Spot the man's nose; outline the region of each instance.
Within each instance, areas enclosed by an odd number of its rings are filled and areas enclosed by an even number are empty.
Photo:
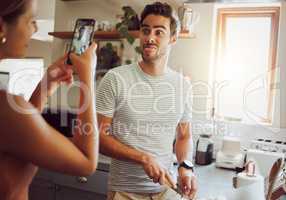
[[[147,38],[146,39],[148,43],[154,43],[156,41],[155,36],[156,38],[154,31],[150,31],[150,33],[149,33]]]
[[[147,43],[154,43],[155,41],[155,39],[151,37],[149,37],[147,41],[149,42]]]

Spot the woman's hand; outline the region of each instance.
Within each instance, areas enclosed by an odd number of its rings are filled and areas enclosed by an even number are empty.
[[[43,78],[34,91],[30,99],[30,103],[32,103],[41,113],[44,108],[45,103],[46,105],[47,99],[50,95],[51,96],[62,83],[71,84],[73,80],[73,76],[72,75],[73,73],[72,66],[66,65],[65,62],[67,58],[67,55],[65,55],[49,67]]]
[[[93,78],[95,74],[97,57],[96,56],[96,52],[97,44],[93,42],[91,46],[81,55],[79,56],[73,53],[70,54],[70,58],[74,67],[74,69],[77,73],[81,81],[85,77],[88,77]]]
[[[73,81],[73,71],[72,66],[65,64],[66,58],[67,60],[67,55],[65,55],[49,67],[43,79],[45,82],[47,90],[48,96],[50,96],[56,91],[59,86],[63,83],[70,85]]]

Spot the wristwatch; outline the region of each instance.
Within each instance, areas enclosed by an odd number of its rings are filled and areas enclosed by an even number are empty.
[[[194,171],[194,166],[192,162],[188,160],[184,160],[184,161],[180,163],[178,169],[182,167],[186,169]]]

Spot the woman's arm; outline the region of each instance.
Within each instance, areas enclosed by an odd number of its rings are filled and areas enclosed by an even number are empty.
[[[73,55],[72,60],[76,67],[82,84],[86,90],[81,90],[79,107],[86,106],[78,116],[78,122],[74,128],[75,135],[74,140],[74,144],[49,125],[42,117],[38,111],[29,103],[25,101],[22,97],[9,95],[0,95],[0,100],[2,107],[0,114],[1,139],[0,142],[0,151],[10,154],[22,160],[25,160],[41,167],[69,174],[85,176],[93,173],[96,169],[98,156],[98,135],[95,118],[94,91],[93,70],[91,66],[95,64],[93,61],[95,57],[95,44],[80,57]],[[16,105],[19,110],[16,110]]]
[[[16,96],[12,98],[18,106],[27,111],[28,110],[35,114],[28,114],[20,113],[12,108],[10,106],[5,97],[0,98],[3,108],[0,114],[1,137],[0,144],[0,151],[7,153],[26,161],[31,162],[37,166],[64,173],[83,176],[90,175],[95,171],[97,162],[98,137],[95,128],[89,132],[89,135],[81,135],[83,142],[79,143],[76,145],[57,131],[46,122],[35,108],[21,97]],[[86,117],[85,121],[93,121],[89,114],[84,113],[81,115]],[[80,115],[78,120],[81,120]]]

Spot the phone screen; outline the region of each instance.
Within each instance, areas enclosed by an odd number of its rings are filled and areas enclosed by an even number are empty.
[[[91,43],[92,39],[94,30],[95,20],[93,19],[78,19],[76,22],[76,23],[73,35],[72,42],[70,46],[69,54],[70,53],[72,52],[78,55],[80,55],[88,48]],[[69,58],[67,62],[69,64],[71,64],[71,62]]]

